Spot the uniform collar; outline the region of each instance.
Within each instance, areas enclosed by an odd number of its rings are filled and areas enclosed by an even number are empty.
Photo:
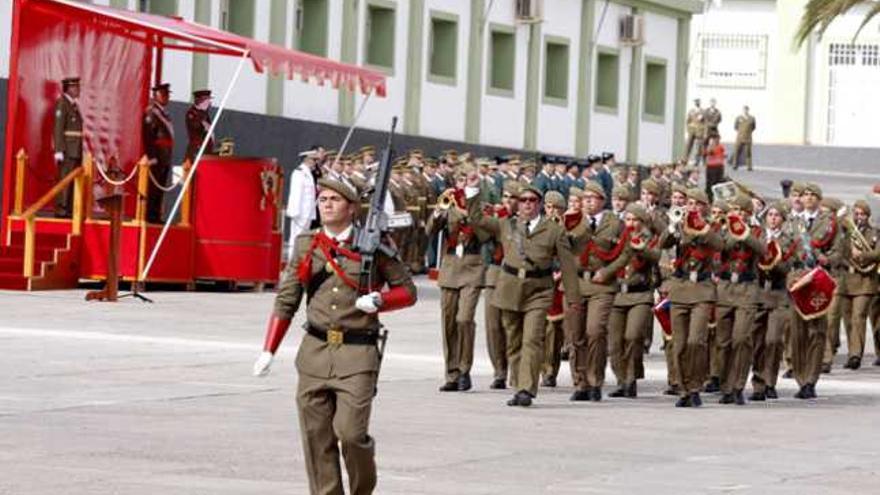
[[[328,237],[339,242],[348,242],[351,236],[353,229],[353,225],[350,224],[347,228],[340,233],[336,235],[331,234],[326,228],[322,229],[324,234]]]
[[[63,96],[71,103],[75,105],[79,104],[78,103],[78,100],[72,97],[68,94],[67,93],[63,93]]]

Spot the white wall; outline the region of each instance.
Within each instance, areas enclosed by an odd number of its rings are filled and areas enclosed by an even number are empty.
[[[594,107],[596,94],[595,76],[592,81],[593,86],[591,106],[590,142],[590,151],[594,153],[604,151],[614,152],[618,157],[625,157],[627,133],[626,133],[629,87],[629,72],[632,55],[632,49],[620,45],[618,38],[618,19],[632,12],[630,8],[609,2],[604,22],[600,23],[602,18],[603,2],[596,2],[594,34],[597,45],[620,49],[618,106],[616,114],[612,115],[596,111]],[[592,74],[596,73],[596,56],[592,62]]]
[[[642,119],[643,110],[645,105],[645,80],[644,59],[642,69],[641,108],[639,114],[640,124],[638,158],[641,163],[645,163],[671,160],[673,153],[673,127],[675,115],[675,99],[677,52],[677,41],[678,23],[676,19],[648,12],[644,14],[646,43],[643,47],[643,58],[652,57],[666,60],[666,75],[664,120],[661,124]]]
[[[0,77],[5,78],[9,78],[9,69],[11,34],[12,12],[12,1],[7,0],[0,2],[0,62]]]
[[[467,75],[470,28],[470,8],[468,0],[426,0],[423,22],[424,29],[422,42],[422,66],[418,73],[422,79],[420,121],[420,133],[444,139],[463,141],[465,124],[464,113],[464,106],[467,96]],[[457,48],[455,85],[431,82],[427,77],[430,66],[431,24],[431,10],[458,15]]]
[[[496,1],[487,21],[484,42],[484,61],[483,74],[480,91],[482,95],[480,141],[485,144],[515,148],[522,148],[524,136],[526,79],[529,30],[527,26],[515,26],[514,21],[514,2],[500,2]],[[492,95],[486,92],[490,74],[491,40],[490,23],[515,27],[515,72],[513,97]]]
[[[542,151],[569,155],[574,154],[575,142],[575,127],[577,104],[578,67],[580,35],[581,4],[577,2],[544,2],[544,21],[542,25],[542,36],[540,54],[537,141],[537,148]],[[557,36],[568,39],[569,45],[568,92],[567,104],[565,107],[544,102],[545,47],[546,36]]]

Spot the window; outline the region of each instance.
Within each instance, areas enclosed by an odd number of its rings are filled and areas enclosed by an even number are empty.
[[[444,82],[455,85],[456,81],[457,41],[458,20],[456,15],[432,12],[431,19],[429,74],[429,79],[439,82]]]
[[[568,91],[569,67],[569,50],[568,39],[546,36],[545,41],[544,88],[544,94],[545,102],[567,105]]]
[[[138,7],[141,12],[146,12],[154,14],[170,16],[177,15],[177,0],[139,0]]]
[[[490,93],[513,96],[515,67],[515,36],[513,28],[502,26],[492,26],[490,40],[489,73],[488,81]]]
[[[255,26],[255,4],[256,0],[221,0],[220,5],[220,27],[225,30],[246,37],[253,37]]]
[[[322,56],[326,56],[327,52],[328,26],[328,4],[327,0],[299,0],[296,23],[298,38],[297,48],[302,51],[316,55]]]
[[[650,57],[646,57],[644,87],[644,113],[647,120],[658,120],[662,122],[665,116],[666,98],[666,61],[661,59],[655,59]]]
[[[697,85],[704,86],[750,88],[765,88],[766,80],[767,35],[726,34],[701,34],[697,46],[698,76]]]
[[[376,0],[371,0],[367,7],[366,26],[366,49],[365,60],[367,65],[388,69],[393,69],[394,63],[395,12],[393,4]]]
[[[595,104],[598,109],[616,113],[618,105],[619,77],[619,55],[616,50],[602,47],[598,47],[597,52],[596,77],[596,96]]]

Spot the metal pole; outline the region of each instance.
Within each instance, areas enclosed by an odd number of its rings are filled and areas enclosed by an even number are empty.
[[[356,115],[336,156],[333,164],[331,168],[335,167],[344,153],[350,139],[362,113],[365,108],[366,104],[373,93],[372,87],[362,102]]]

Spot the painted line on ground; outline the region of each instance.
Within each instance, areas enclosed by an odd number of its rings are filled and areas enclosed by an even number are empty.
[[[820,176],[849,178],[878,180],[878,175],[874,174],[854,172],[849,172],[822,170],[815,169],[809,170],[782,167],[764,166],[756,166],[754,170],[759,172],[763,171],[780,173],[799,174]]]

